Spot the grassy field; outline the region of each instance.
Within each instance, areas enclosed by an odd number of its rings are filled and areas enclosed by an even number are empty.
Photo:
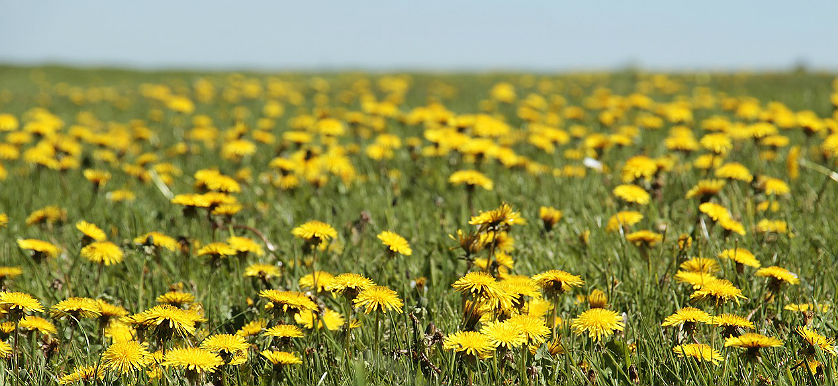
[[[838,137],[836,81],[833,74],[457,74],[447,75],[192,73],[0,67],[0,280],[0,385],[106,384],[215,385],[555,385],[832,385],[838,382],[835,299],[838,280]]]

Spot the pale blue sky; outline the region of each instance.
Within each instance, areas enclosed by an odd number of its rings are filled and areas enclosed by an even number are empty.
[[[77,65],[109,65],[145,68],[272,69],[314,69],[537,70],[548,71],[619,68],[629,63],[651,69],[767,70],[789,68],[800,60],[815,68],[838,71],[838,0],[778,1],[713,0],[697,1],[654,0],[640,1],[395,1],[205,1],[0,0],[0,63],[57,63]]]

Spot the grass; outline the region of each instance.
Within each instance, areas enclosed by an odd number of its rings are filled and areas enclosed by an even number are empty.
[[[153,135],[147,139],[134,138],[123,148],[103,138],[104,147],[83,139],[61,141],[79,143],[78,169],[55,171],[22,159],[38,140],[18,145],[20,157],[1,161],[7,174],[0,190],[0,212],[8,214],[8,225],[0,231],[0,265],[23,268],[23,275],[2,281],[4,290],[30,293],[48,308],[71,296],[100,299],[125,307],[132,315],[156,305],[155,298],[174,287],[193,294],[205,318],[193,336],[172,338],[168,348],[199,345],[204,336],[238,331],[246,322],[274,317],[264,310],[263,281],[242,276],[246,265],[259,262],[280,266],[283,275],[267,281],[275,289],[301,290],[297,281],[312,269],[302,241],[290,235],[292,228],[312,219],[329,223],[339,234],[327,250],[318,253],[315,268],[335,274],[354,271],[397,291],[404,304],[400,313],[351,312],[361,323],[348,337],[345,330],[311,330],[284,348],[297,354],[303,363],[275,371],[257,353],[270,345],[264,337],[250,337],[249,361],[201,378],[230,385],[302,384],[343,385],[388,384],[571,384],[623,385],[628,384],[751,385],[834,384],[838,379],[835,356],[820,350],[814,354],[823,365],[813,373],[800,365],[805,344],[794,330],[805,324],[829,338],[836,337],[836,311],[800,312],[783,309],[786,305],[812,303],[834,305],[838,276],[831,268],[838,260],[838,184],[821,170],[837,170],[836,159],[819,155],[827,134],[837,132],[830,98],[835,92],[832,74],[677,74],[658,76],[636,73],[555,75],[503,74],[408,75],[403,94],[381,90],[398,82],[382,74],[243,74],[0,67],[0,110],[26,123],[35,108],[43,108],[64,122],[58,132],[69,135],[76,124],[112,134],[143,126]],[[494,209],[506,201],[528,221],[509,230],[514,242],[512,274],[529,276],[555,268],[581,276],[586,284],[560,296],[558,333],[564,353],[552,356],[546,343],[531,354],[520,348],[479,361],[442,348],[441,338],[462,329],[462,296],[450,287],[470,266],[450,234],[476,229],[467,222],[477,211]],[[691,97],[693,120],[683,123],[699,140],[704,120],[720,114],[732,122],[752,122],[722,105],[754,100],[762,112],[774,101],[794,111],[811,110],[829,127],[809,138],[798,125],[777,131],[791,142],[776,150],[775,160],[766,160],[756,140],[736,139],[723,161],[743,163],[754,174],[780,178],[791,188],[775,212],[756,209],[767,197],[751,184],[731,180],[712,201],[727,207],[748,233],[728,235],[698,210],[698,201],[684,195],[706,172],[690,166],[703,150],[684,155],[667,150],[663,141],[678,123],[665,119],[660,129],[640,128],[629,145],[610,147],[597,155],[606,172],[586,168],[564,150],[580,148],[595,133],[613,134],[640,114],[662,115],[657,107],[627,109],[613,124],[604,124],[590,98],[607,87],[613,95],[643,94],[660,103]],[[429,157],[407,146],[408,137],[421,138],[421,148],[431,144],[422,133],[438,121],[421,125],[364,112],[362,125],[333,140],[314,135],[314,152],[343,148],[355,174],[344,179],[321,170],[327,181],[318,188],[305,180],[292,191],[273,187],[265,177],[274,156],[290,157],[295,149],[281,140],[301,116],[315,113],[344,119],[347,111],[365,111],[360,96],[395,100],[402,114],[435,100],[454,115],[477,113],[486,108],[493,85],[509,81],[518,95],[512,104],[492,103],[494,110],[511,127],[511,134],[493,140],[546,169],[507,167],[495,159],[478,160],[455,151]],[[72,323],[43,314],[58,328],[54,334],[20,333],[16,355],[23,370],[16,380],[12,358],[0,364],[0,384],[53,384],[78,366],[97,366],[111,339],[100,340],[96,319]],[[694,341],[680,329],[660,327],[664,318],[686,305],[749,317],[758,333],[784,340],[781,347],[763,349],[759,361],[749,361],[740,349],[726,348],[718,329],[700,324],[693,339],[710,345],[725,358],[719,365],[674,356],[673,346]],[[690,302],[691,287],[674,279],[679,263],[689,256],[716,257],[723,249],[748,248],[764,266],[779,265],[797,274],[801,283],[783,287],[769,303],[769,281],[747,266],[740,275],[730,260],[719,259],[720,276],[734,283],[748,299],[720,304]],[[193,173],[207,167],[240,178],[241,192],[235,195],[243,209],[229,221],[209,222],[204,212],[189,217],[168,195],[195,192]],[[653,194],[649,205],[628,205],[611,194],[627,158],[639,155],[675,157],[674,167],[654,183],[637,182]],[[545,96],[545,110],[562,118],[557,127],[569,131],[578,124],[588,132],[548,153],[527,143],[528,126],[518,112],[529,94]],[[589,306],[577,298],[596,289],[606,293],[609,307],[622,315],[626,328],[599,342],[573,332],[569,323]],[[81,219],[99,225],[124,253],[124,262],[103,268],[80,257],[80,234],[73,225]],[[217,264],[195,253],[200,246],[235,235],[256,239],[267,252],[264,257],[226,258]],[[221,157],[224,132],[242,123],[258,151],[237,161]],[[149,379],[146,369],[122,376],[108,371],[106,381],[127,384],[185,384],[185,372],[165,367],[160,378]],[[152,230],[184,239],[187,251],[151,253],[131,239]],[[493,180],[494,190],[475,189],[469,209],[466,189],[447,183],[452,172],[476,168]],[[195,102],[194,112],[178,113],[143,91],[146,84],[164,85]],[[145,152],[159,158],[142,168],[166,161],[183,173],[158,173],[145,183],[123,171]],[[46,240],[60,247],[60,256],[37,263],[15,243],[20,237]],[[396,135],[404,144],[387,159],[374,160],[364,152],[384,132]],[[375,235],[387,229],[406,237],[413,251],[412,256],[390,256]],[[65,222],[27,226],[24,221],[32,212],[50,204],[66,210]],[[642,212],[644,220],[622,232],[606,232],[607,219],[622,209]],[[207,115],[219,132],[206,142],[188,139],[194,116]],[[643,229],[659,232],[664,240],[644,251],[627,241],[624,234]],[[313,295],[318,304],[350,317],[346,300],[324,292]],[[543,230],[538,212],[542,205],[560,209],[564,216],[550,233]],[[763,219],[786,221],[789,233],[761,234],[755,227]],[[113,177],[99,190],[82,175],[84,169],[108,170]],[[267,99],[280,101],[285,113],[271,122],[259,122]],[[790,178],[786,162],[791,146],[802,147],[799,178]],[[586,111],[583,119],[563,118],[556,96]],[[214,98],[202,102],[193,87],[200,78],[215,86]],[[124,188],[137,195],[133,202],[111,202],[105,193]],[[262,125],[278,139],[271,145],[252,140],[254,129]],[[179,141],[191,145],[187,154],[172,155],[168,150]],[[691,247],[679,253],[678,237],[684,234],[694,237]],[[584,176],[561,175],[566,166],[584,170]],[[146,336],[149,352],[162,348]],[[13,330],[3,340],[12,344]],[[9,143],[10,131],[0,134]]]

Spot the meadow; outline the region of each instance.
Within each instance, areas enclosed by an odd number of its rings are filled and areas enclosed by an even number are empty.
[[[712,74],[655,74],[636,72],[561,74],[439,74],[147,72],[1,66],[0,81],[0,385],[632,385],[833,385],[838,382],[835,299],[838,288],[838,83],[833,74],[802,73]]]

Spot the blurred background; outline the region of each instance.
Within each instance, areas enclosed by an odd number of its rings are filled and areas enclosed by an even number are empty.
[[[2,1],[0,16],[0,64],[50,64],[158,69],[333,70],[508,71],[536,71],[549,72],[635,68],[664,71],[729,70],[768,71],[805,69],[835,72],[838,68],[838,0],[781,1],[708,1],[694,2],[659,0],[633,1],[421,1],[304,1],[296,2],[208,0],[197,2],[155,0],[135,2],[81,0],[71,1]]]

